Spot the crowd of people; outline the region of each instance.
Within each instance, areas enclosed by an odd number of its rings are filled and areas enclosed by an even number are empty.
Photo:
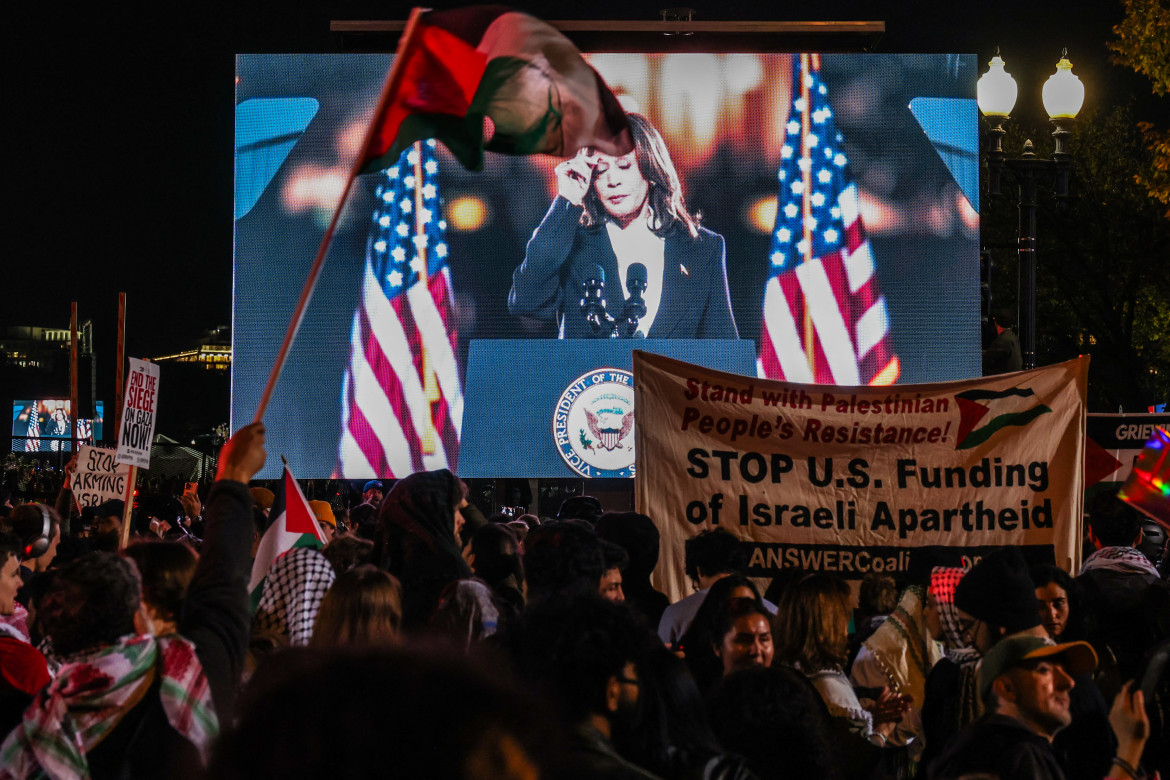
[[[275,560],[253,592],[248,586],[258,545],[271,521],[272,492],[248,485],[265,462],[263,425],[243,427],[223,448],[211,490],[136,509],[126,530],[120,501],[98,507],[91,532],[82,538],[67,487],[54,507],[31,503],[0,509],[0,778],[274,777],[567,778],[702,780],[793,778],[1140,778],[1164,770],[1170,755],[1167,735],[1170,586],[1142,545],[1159,532],[1113,495],[1091,506],[1088,555],[1076,576],[1053,566],[1029,568],[1016,547],[988,554],[968,569],[924,563],[899,579],[874,575],[855,590],[833,574],[786,569],[763,588],[748,576],[744,546],[726,530],[703,530],[686,543],[685,566],[695,592],[673,604],[650,583],[659,558],[659,530],[646,514],[606,512],[588,496],[566,501],[555,518],[484,516],[467,500],[467,487],[448,470],[416,474],[387,485],[372,480],[346,523],[324,502],[310,502],[327,544],[293,547]]]

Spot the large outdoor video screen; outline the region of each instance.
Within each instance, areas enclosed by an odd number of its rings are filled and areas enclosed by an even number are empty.
[[[269,453],[286,455],[298,478],[392,476],[447,466],[466,476],[627,475],[629,471],[583,472],[566,452],[573,442],[616,454],[629,431],[626,405],[617,397],[571,431],[534,397],[534,377],[572,358],[588,362],[592,341],[607,357],[573,376],[615,365],[612,342],[704,356],[696,341],[735,342],[741,372],[794,381],[847,385],[941,381],[979,375],[977,110],[974,55],[622,54],[586,55],[630,113],[637,149],[623,159],[586,149],[569,160],[487,154],[483,171],[465,171],[439,143],[420,142],[387,171],[361,177],[346,203],[336,239],[266,415]],[[237,107],[232,426],[250,421],[392,59],[386,55],[239,55],[237,62]],[[544,468],[519,466],[514,454],[557,445],[565,461]],[[459,465],[469,430],[477,436],[474,474]],[[501,453],[495,471],[483,466],[484,449]],[[533,421],[499,434],[505,422],[535,414]],[[277,475],[280,460],[271,457],[263,477]]]
[[[12,448],[14,452],[68,452],[72,450],[70,431],[72,422],[71,401],[67,399],[31,399],[27,400],[13,400],[12,405]],[[104,402],[95,401],[95,417],[79,419],[72,437],[89,444],[102,441],[104,418]]]

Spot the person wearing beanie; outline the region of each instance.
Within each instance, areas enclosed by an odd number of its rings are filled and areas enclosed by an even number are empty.
[[[959,612],[964,639],[984,656],[999,640],[1009,635],[1024,634],[1044,638],[1046,634],[1039,616],[1039,606],[1025,560],[1017,548],[1007,547],[980,560],[958,584],[955,591],[955,604]]]
[[[1083,641],[1055,644],[1046,637],[1018,635],[1003,639],[988,651],[979,668],[978,691],[987,713],[948,743],[940,757],[928,767],[928,779],[985,774],[1007,780],[1066,780],[1068,768],[1053,749],[1053,738],[1072,723],[1071,691],[1075,689],[1074,677],[1089,675],[1097,665],[1097,655],[1089,644]],[[1122,778],[1143,776],[1137,766],[1150,728],[1141,692],[1133,690],[1129,684],[1115,702],[1110,718],[1119,748],[1110,768],[1100,770],[1096,777]]]
[[[1025,560],[1017,548],[1006,547],[985,557],[963,575],[954,586],[954,604],[960,640],[968,649],[960,662],[945,660],[935,665],[927,679],[923,709],[923,722],[929,725],[923,759],[924,766],[939,756],[944,744],[982,715],[983,707],[977,686],[978,660],[1003,638],[1016,634],[1044,638],[1046,634],[1039,617],[1039,606]]]
[[[333,539],[337,529],[337,522],[331,506],[328,502],[321,500],[311,500],[308,503],[315,516],[322,531],[325,535],[326,544]]]

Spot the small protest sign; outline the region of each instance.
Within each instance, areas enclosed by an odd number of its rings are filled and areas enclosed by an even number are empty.
[[[108,500],[124,498],[130,467],[129,463],[118,463],[115,459],[115,451],[82,444],[79,450],[76,469],[72,475],[70,485],[79,508],[98,506]]]
[[[116,459],[120,463],[148,468],[157,415],[157,407],[159,368],[155,364],[129,357],[130,366],[120,421]]]

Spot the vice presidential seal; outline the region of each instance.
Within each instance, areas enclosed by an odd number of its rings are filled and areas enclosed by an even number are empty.
[[[570,468],[586,477],[632,477],[634,473],[633,399],[633,374],[622,369],[602,368],[580,376],[566,388],[557,402],[553,422],[554,440],[561,455]]]

